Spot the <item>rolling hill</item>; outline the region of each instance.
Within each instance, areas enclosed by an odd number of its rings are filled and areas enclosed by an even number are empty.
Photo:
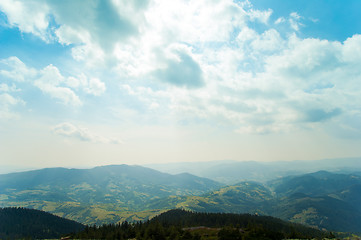
[[[151,169],[139,166],[119,165],[113,165],[88,169],[76,169],[54,168],[0,175],[0,206],[20,206],[43,210],[84,223],[94,223],[101,224],[105,222],[115,222],[131,218],[135,220],[142,219],[160,213],[152,210],[143,213],[144,204],[152,200],[164,198],[173,195],[177,196],[202,194],[214,189],[219,188],[220,184],[211,180],[194,176],[186,173],[174,175],[164,173]]]
[[[307,225],[321,229],[325,229],[338,231],[361,232],[361,218],[360,205],[358,201],[360,198],[360,176],[349,174],[336,174],[322,171],[317,173],[282,178],[269,182],[269,186],[254,182],[242,182],[238,184],[224,187],[206,194],[199,196],[169,197],[166,199],[157,200],[148,205],[149,208],[178,208],[201,212],[230,213],[248,213],[273,216],[286,220]]]

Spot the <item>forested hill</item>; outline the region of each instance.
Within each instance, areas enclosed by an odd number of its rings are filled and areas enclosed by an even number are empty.
[[[168,174],[144,167],[133,165],[111,165],[86,169],[51,168],[17,173],[4,174],[0,175],[0,207],[20,206],[42,210],[86,224],[96,224],[111,223],[126,220],[138,220],[147,218],[155,214],[153,209],[144,209],[144,205],[148,204],[151,200],[166,198],[172,195],[180,196],[187,195],[200,195],[219,188],[221,184],[211,180],[184,173],[175,175]],[[141,212],[147,210],[147,213],[134,214],[134,212]]]
[[[126,222],[116,225],[112,224],[99,227],[88,227],[83,231],[73,236],[74,238],[89,239],[131,239],[135,238],[141,240],[155,239],[159,240],[174,239],[235,239],[283,239],[294,238],[309,239],[314,238],[333,237],[324,232],[297,224],[286,222],[276,218],[246,214],[202,213],[191,212],[177,209],[166,212],[144,223],[139,222],[132,224]]]
[[[33,238],[37,239],[52,238],[58,238],[62,235],[83,230],[85,226],[77,222],[59,217],[43,211],[30,209],[20,208],[0,208],[0,239],[12,239]]]

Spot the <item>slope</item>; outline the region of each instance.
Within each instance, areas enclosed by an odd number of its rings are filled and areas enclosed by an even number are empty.
[[[326,229],[336,231],[342,231],[361,232],[361,214],[359,210],[360,206],[358,201],[360,197],[358,177],[353,175],[340,174],[336,174],[325,172],[317,172],[317,173],[281,178],[270,183],[271,188],[261,184],[253,182],[242,182],[238,184],[221,188],[221,189],[199,196],[181,197],[169,197],[165,199],[153,201],[147,208],[178,208],[202,212],[250,213],[262,215],[268,215],[294,222],[304,224],[322,229]]]
[[[79,223],[53,215],[49,213],[37,210],[20,208],[0,208],[0,239],[12,239],[33,238],[37,239],[48,238],[60,238],[61,235],[66,234],[73,232],[77,232],[82,230],[86,227]]]
[[[98,228],[90,227],[83,231],[72,236],[73,238],[90,239],[155,239],[159,240],[174,239],[232,239],[279,239],[300,238],[305,239],[318,238],[320,239],[328,236],[324,232],[297,224],[286,222],[276,218],[261,216],[257,216],[246,214],[230,214],[204,213],[190,212],[182,210],[170,210],[154,218],[150,221],[143,223],[133,223],[135,224],[124,223],[120,225],[105,225]]]
[[[164,198],[173,195],[177,196],[202,194],[220,186],[217,182],[207,179],[198,177],[188,174],[181,174],[173,175],[164,173],[151,169],[139,166],[119,165],[113,165],[111,166],[98,167],[91,169],[76,169],[56,168],[44,169],[32,171],[0,175],[0,206],[21,206],[44,210],[72,219],[85,223],[95,223],[100,224],[106,222],[115,222],[124,219],[124,214],[129,215],[129,212],[145,210],[143,205],[151,200]],[[148,213],[139,213],[139,215],[153,215],[153,213],[148,211]]]

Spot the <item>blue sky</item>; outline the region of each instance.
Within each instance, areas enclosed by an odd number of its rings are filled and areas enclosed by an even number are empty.
[[[119,0],[99,1],[35,1],[5,0],[0,2],[0,166],[16,168],[61,166],[75,167],[125,163],[136,164],[185,161],[236,160],[276,161],[281,160],[306,160],[361,156],[361,23],[359,13],[361,3],[357,0],[340,1],[328,0],[303,1],[299,0],[207,1],[123,1]]]

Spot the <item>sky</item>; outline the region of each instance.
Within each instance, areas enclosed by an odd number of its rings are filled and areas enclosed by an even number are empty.
[[[315,0],[256,0],[242,1],[220,0],[127,1],[117,0],[62,1],[42,0],[0,0],[0,168],[76,167],[115,164],[138,164],[220,160],[267,161],[310,160],[361,156],[361,14],[361,0]]]

